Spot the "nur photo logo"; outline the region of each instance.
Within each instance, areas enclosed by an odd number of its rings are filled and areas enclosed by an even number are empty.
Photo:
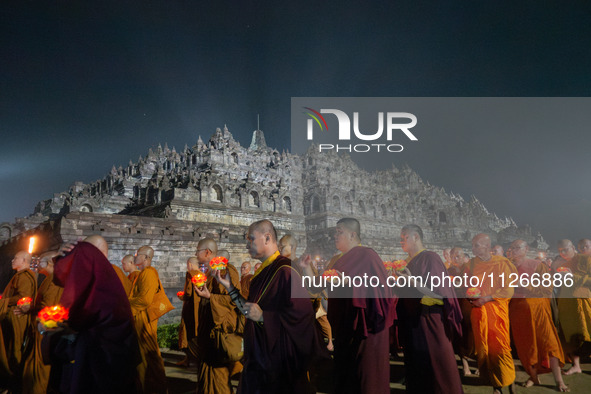
[[[377,112],[377,131],[360,129],[360,116],[358,111],[352,112],[352,118],[344,111],[332,108],[316,110],[310,107],[301,107],[306,111],[302,112],[308,116],[306,126],[306,138],[310,141],[314,141],[314,129],[327,133],[329,129],[327,121],[323,114],[334,115],[338,124],[338,130],[336,136],[339,143],[318,143],[319,152],[330,150],[364,153],[375,152],[389,152],[393,153],[402,152],[403,146],[397,143],[390,143],[401,135],[412,141],[419,141],[411,130],[417,123],[417,118],[414,114],[406,112]],[[355,143],[343,144],[339,142],[354,142],[358,140],[366,143]],[[380,140],[385,142],[380,144]]]

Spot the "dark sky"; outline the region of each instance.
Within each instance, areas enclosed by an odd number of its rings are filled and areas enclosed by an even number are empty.
[[[161,142],[182,150],[185,143],[193,145],[200,134],[205,139],[225,123],[238,141],[247,146],[259,114],[268,145],[282,149],[290,149],[290,98],[299,96],[344,97],[368,96],[383,97],[513,97],[589,96],[591,92],[591,6],[586,2],[554,3],[534,1],[454,2],[342,1],[338,2],[292,1],[131,2],[127,5],[107,1],[88,6],[77,2],[2,2],[0,15],[0,222],[31,214],[37,202],[67,189],[76,180],[90,182],[103,177],[113,165],[125,165]],[[591,137],[588,128],[562,130],[559,126],[552,132],[521,128],[494,136],[476,131],[468,139],[451,134],[422,145],[420,158],[407,155],[403,159],[429,182],[460,193],[466,198],[474,193],[491,211],[537,227],[552,245],[560,237],[591,237],[591,185],[589,177]],[[591,111],[589,99],[580,103]]]

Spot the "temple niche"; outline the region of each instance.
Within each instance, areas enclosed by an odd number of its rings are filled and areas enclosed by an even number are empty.
[[[527,226],[518,227],[511,218],[500,218],[488,211],[475,196],[468,199],[423,181],[408,165],[370,173],[360,168],[347,155],[330,152],[319,153],[314,145],[302,156],[268,147],[262,130],[254,130],[249,148],[241,146],[225,126],[216,130],[207,141],[199,136],[195,145],[178,150],[159,145],[125,166],[113,166],[104,178],[88,184],[76,182],[67,190],[39,203],[31,216],[0,225],[0,251],[43,228],[45,232],[53,230],[52,242],[71,241],[98,232],[109,241],[111,262],[118,263],[123,255],[134,252],[140,245],[151,244],[156,250],[155,266],[160,269],[165,287],[182,287],[185,258],[194,254],[194,248],[200,238],[210,236],[231,253],[231,262],[237,265],[250,258],[246,253],[244,236],[250,223],[265,218],[272,220],[280,234],[293,233],[299,243],[298,254],[306,252],[326,259],[336,252],[333,239],[336,222],[343,217],[350,216],[359,219],[362,225],[362,243],[372,247],[385,259],[403,256],[398,239],[400,228],[410,222],[423,227],[427,246],[437,251],[450,246],[470,247],[470,239],[479,232],[489,233],[494,241],[505,245],[520,237],[539,250],[548,247],[541,235]]]

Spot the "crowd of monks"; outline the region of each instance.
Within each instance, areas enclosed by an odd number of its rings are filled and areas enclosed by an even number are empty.
[[[257,265],[244,261],[239,271],[230,263],[224,271],[208,268],[214,257],[232,258],[211,237],[199,240],[195,255],[187,260],[184,289],[177,294],[182,304],[178,346],[187,355],[178,365],[197,367],[196,393],[232,393],[231,377],[239,377],[238,393],[315,393],[312,377],[320,364],[333,361],[331,384],[334,393],[390,393],[390,359],[403,351],[406,390],[415,393],[463,393],[461,376],[477,375],[497,393],[515,390],[515,354],[529,377],[522,385],[528,387],[540,384],[539,374],[552,373],[558,392],[570,391],[562,377],[582,372],[580,358],[588,356],[591,339],[591,240],[580,240],[577,250],[570,240],[560,240],[556,259],[531,258],[527,242],[515,239],[505,252],[500,245],[492,246],[490,236],[481,233],[472,238],[472,258],[460,246],[443,250],[443,260],[436,252],[425,250],[422,228],[411,224],[401,228],[399,243],[406,254],[403,268],[392,271],[374,250],[362,244],[360,223],[354,218],[342,218],[336,225],[334,240],[338,253],[323,268],[350,277],[375,277],[383,284],[407,278],[405,286],[347,286],[329,289],[301,279],[322,274],[309,254],[296,258],[297,240],[287,233],[280,240],[272,223],[264,219],[251,224],[246,235],[246,249]],[[96,234],[81,241],[38,256],[36,270],[31,270],[32,256],[24,250],[17,253],[12,261],[13,276],[0,298],[0,392],[20,393],[167,393],[167,382],[157,338],[158,319],[172,308],[153,263],[154,251],[148,244],[121,259],[121,268],[109,262],[107,241]],[[480,281],[477,289],[450,284],[431,287],[418,279],[441,276],[491,278]],[[69,311],[68,319],[48,327],[35,320],[40,309],[58,304]],[[201,272],[207,280],[197,285],[191,280]],[[28,296],[31,303],[18,302]],[[45,278],[38,286],[39,273]]]

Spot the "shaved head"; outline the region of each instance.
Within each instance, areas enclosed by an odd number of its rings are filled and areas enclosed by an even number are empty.
[[[187,271],[194,271],[199,270],[199,262],[197,257],[193,256],[193,257],[188,258],[187,263]]]
[[[563,239],[558,242],[558,251],[560,255],[564,260],[569,261],[576,255],[576,251],[573,244],[570,240],[566,239]]]
[[[460,265],[463,263],[463,259],[464,253],[462,248],[460,247],[455,247],[451,249],[449,253],[451,261],[456,265]]]
[[[216,256],[218,252],[217,243],[211,238],[205,238],[201,240],[200,240],[197,246],[197,249],[208,249],[215,256]]]
[[[200,240],[197,246],[196,254],[195,254],[200,264],[205,264],[209,263],[212,258],[217,256],[218,251],[217,244],[212,238],[205,238]]]
[[[104,256],[108,259],[108,246],[107,242],[102,236],[98,235],[91,235],[83,240],[83,242],[85,242],[89,243],[93,245],[102,252]]]
[[[137,268],[134,263],[134,256],[130,254],[128,254],[123,257],[121,261],[121,265],[124,272],[129,273],[136,271],[137,271]]]
[[[502,256],[504,255],[504,251],[502,246],[497,244],[493,248],[492,246],[491,253],[494,255]]]
[[[39,272],[45,275],[49,275],[53,274],[54,270],[54,265],[53,258],[58,255],[59,252],[56,250],[54,251],[49,251],[44,253],[39,256]]]
[[[489,235],[482,233],[480,233],[473,238],[472,243],[472,250],[474,255],[484,261],[488,261],[491,256],[491,240]]]
[[[20,251],[15,254],[15,255],[12,261],[12,269],[16,270],[18,272],[25,270],[30,268],[30,266],[32,259],[31,254],[30,254],[26,251]]]
[[[580,239],[578,243],[578,249],[581,254],[587,255],[591,255],[591,240],[589,239]]]
[[[523,259],[526,258],[526,254],[529,249],[529,245],[523,240],[518,239],[512,242],[507,251],[508,257],[509,255],[513,261],[519,262]]]
[[[229,262],[230,258],[230,254],[227,250],[223,249],[217,252],[217,256],[219,257],[223,257],[227,259]]]
[[[295,258],[297,245],[296,239],[291,234],[287,234],[282,237],[279,242],[278,245],[279,250],[282,255],[289,258],[293,260]]]
[[[139,248],[136,253],[134,257],[134,263],[139,269],[143,269],[150,266],[154,255],[154,250],[149,246],[146,245]]]
[[[124,261],[125,263],[129,262],[133,262],[134,256],[130,254],[127,255],[125,255],[122,259],[121,261],[123,265]]]
[[[48,261],[52,261],[53,258],[58,255],[59,251],[55,250],[51,251],[45,252],[39,256],[40,260],[43,259],[47,259]]]
[[[137,254],[144,254],[151,259],[152,259],[154,255],[154,251],[152,247],[148,246],[143,246],[138,249]]]
[[[245,261],[245,262],[242,263],[241,268],[241,274],[242,276],[246,275],[250,273],[252,267],[250,262]]]
[[[443,253],[444,261],[449,261],[451,258],[450,251],[451,253],[451,248],[445,248],[444,250],[443,248]]]
[[[406,224],[401,230],[401,234],[409,235],[413,235],[414,234],[418,235],[421,242],[423,241],[423,232],[420,226],[413,224]]]
[[[361,239],[361,229],[360,224],[358,220],[354,218],[341,218],[337,223],[337,225],[341,225],[343,227],[356,234],[360,242]]]
[[[265,219],[252,223],[249,227],[249,232],[255,231],[260,233],[264,235],[269,233],[272,241],[277,242],[277,233],[275,228],[269,220]]]

